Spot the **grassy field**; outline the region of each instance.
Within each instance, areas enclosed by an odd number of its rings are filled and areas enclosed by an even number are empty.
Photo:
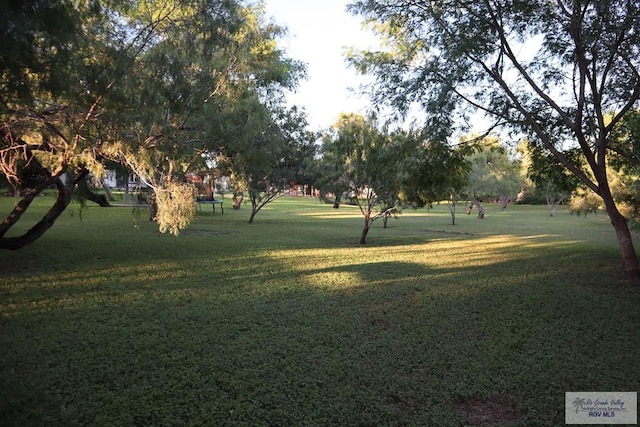
[[[142,215],[137,228],[130,208],[71,207],[43,238],[21,251],[0,253],[0,424],[10,426],[72,425],[361,426],[400,425],[441,426],[555,426],[564,424],[565,391],[636,391],[640,389],[640,287],[620,281],[621,264],[613,230],[604,214],[579,219],[562,211],[550,219],[545,207],[511,206],[505,211],[488,204],[485,220],[461,214],[453,227],[446,207],[405,212],[385,230],[376,222],[364,247],[357,244],[363,221],[355,207],[343,206],[337,210],[309,199],[284,198],[268,206],[248,225],[249,208],[213,215],[207,206],[180,236],[161,235]],[[13,198],[0,198],[0,214],[11,210]],[[41,213],[47,200],[36,200]]]

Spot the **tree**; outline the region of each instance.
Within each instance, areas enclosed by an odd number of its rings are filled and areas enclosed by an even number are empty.
[[[617,207],[612,194],[607,172],[607,157],[612,147],[612,136],[625,114],[637,106],[640,95],[639,49],[640,33],[640,3],[632,0],[577,0],[573,1],[519,0],[448,0],[423,2],[358,0],[349,8],[374,23],[378,31],[385,35],[389,50],[384,52],[365,52],[352,58],[359,71],[374,74],[376,82],[372,89],[375,103],[390,104],[403,113],[414,101],[422,106],[433,135],[449,136],[459,118],[468,117],[469,109],[483,112],[494,121],[495,126],[506,126],[527,135],[601,198],[615,230],[621,253],[625,279],[639,279],[640,268],[626,220]],[[577,163],[565,153],[565,149],[580,149],[582,160]],[[581,166],[587,165],[589,173]]]
[[[438,200],[445,199],[451,216],[452,225],[455,225],[456,215],[456,208],[464,189],[468,184],[471,165],[465,155],[469,148],[463,145],[453,149],[446,145],[440,144],[440,149],[437,154],[430,150],[427,157],[432,165],[429,169],[433,171],[441,170],[439,176],[440,180],[435,180],[438,184],[440,189],[439,194],[443,195],[434,199]]]
[[[345,160],[351,147],[347,144],[344,144],[342,139],[338,137],[338,128],[341,116],[340,116],[330,131],[326,133],[322,136],[322,144],[320,150],[320,155],[314,164],[315,176],[316,174],[315,184],[320,190],[321,194],[333,194],[334,198],[333,204],[333,208],[338,209],[340,206],[342,194],[348,192],[350,188],[350,179],[347,173]]]
[[[469,184],[465,189],[471,200],[490,200],[495,199],[499,201],[503,210],[507,207],[508,203],[513,200],[523,185],[521,177],[519,161],[511,158],[505,146],[495,137],[488,136],[474,142],[473,146],[475,149],[468,155],[468,159],[471,164],[471,171],[469,177]],[[470,138],[463,138],[462,143],[468,143]]]
[[[282,34],[282,29],[264,21],[261,11],[230,2],[227,7],[219,2],[206,1],[202,10],[185,10],[176,21],[167,26],[160,42],[147,52],[140,64],[142,75],[149,69],[153,76],[142,83],[145,93],[161,95],[141,98],[142,103],[136,110],[148,111],[136,125],[143,130],[132,143],[134,147],[144,146],[145,152],[153,152],[152,156],[131,155],[136,160],[124,159],[132,168],[152,181],[149,185],[167,198],[156,197],[157,201],[167,203],[164,216],[160,204],[157,218],[171,220],[178,213],[184,213],[184,222],[170,230],[174,232],[187,225],[191,215],[189,199],[194,193],[189,186],[184,185],[184,174],[192,169],[203,170],[207,160],[214,163],[225,172],[247,183],[253,208],[250,222],[262,206],[275,198],[271,191],[263,192],[265,188],[274,188],[263,173],[265,163],[274,162],[273,157],[279,155],[276,115],[280,114],[283,89],[293,88],[304,70],[298,63],[284,58],[274,39]],[[165,187],[177,189],[182,195],[160,190]],[[145,133],[145,129],[153,129],[152,136]],[[148,101],[155,103],[148,108]]]
[[[640,110],[632,110],[625,115],[616,129],[612,137],[612,145],[613,155],[609,158],[612,169],[616,171],[614,178],[615,184],[613,193],[622,211],[627,218],[633,218],[636,222],[640,221]]]
[[[414,140],[420,141],[416,155],[408,159],[409,163],[405,176],[406,176],[401,193],[401,198],[415,206],[421,207],[445,200],[450,213],[453,225],[455,225],[456,213],[456,208],[459,201],[461,192],[468,184],[469,175],[471,164],[467,158],[470,146],[461,144],[454,148],[442,141],[429,141],[427,137],[419,132],[415,132]]]
[[[340,206],[342,194],[347,191],[349,184],[347,179],[337,159],[332,159],[331,156],[338,154],[332,149],[328,147],[334,142],[329,139],[324,139],[322,145],[321,155],[312,161],[308,168],[313,177],[313,185],[320,191],[320,202],[332,203],[334,209],[338,209]],[[333,201],[329,200],[329,196],[333,196]]]
[[[105,16],[102,9],[80,5],[76,8],[66,2],[33,1],[28,7],[17,1],[2,5],[0,40],[3,47],[0,65],[0,116],[2,120],[0,131],[0,170],[12,187],[18,190],[21,198],[0,226],[0,249],[18,249],[36,240],[46,232],[70,203],[76,186],[86,178],[90,171],[99,169],[98,164],[86,150],[83,135],[100,99],[100,92],[92,94],[88,86],[96,81],[78,73],[78,68],[83,59],[102,54],[107,46],[101,43],[99,35],[104,34],[98,24]],[[53,186],[57,192],[56,200],[42,218],[22,235],[8,238],[4,236],[21,218],[38,194]],[[85,37],[85,33],[94,32],[97,37]],[[84,109],[77,108],[76,102],[83,103]],[[88,64],[87,68],[94,70],[93,64]]]
[[[399,208],[398,194],[400,190],[400,183],[402,167],[401,163],[407,159],[406,148],[407,139],[398,135],[394,138],[389,133],[379,130],[374,117],[366,118],[362,115],[352,114],[341,114],[332,129],[332,133],[325,135],[321,154],[334,161],[334,170],[344,177],[344,181],[347,185],[347,191],[352,193],[363,216],[364,223],[359,242],[364,245],[371,226],[376,220],[385,217],[391,212]]]
[[[378,129],[376,118],[372,116],[367,118],[354,114],[342,114],[334,125],[332,133],[325,135],[321,152],[324,159],[334,162],[332,169],[347,183],[346,190],[353,194],[364,220],[360,243],[365,244],[368,233],[373,223],[381,217],[385,226],[389,216],[400,211],[406,206],[421,207],[449,197],[460,190],[466,183],[468,164],[464,157],[465,149],[453,149],[445,143],[429,140],[422,131],[397,129],[391,130],[384,126]],[[452,207],[452,219],[455,223],[455,203]]]
[[[578,187],[580,182],[577,177],[562,166],[552,154],[546,153],[538,146],[534,144],[525,152],[527,167],[527,174],[529,178],[534,184],[537,191],[544,195],[548,207],[549,215],[554,217],[557,206],[568,201]],[[578,156],[579,152],[574,152],[573,156]],[[571,155],[568,151],[564,155]]]
[[[245,147],[234,147],[237,128],[223,120],[242,108],[236,106],[250,99],[272,109],[282,89],[294,87],[304,70],[301,65],[284,57],[274,41],[284,30],[265,21],[261,9],[245,6],[236,1],[188,0],[179,2],[138,0],[130,2],[62,2],[36,1],[29,7],[11,1],[0,21],[4,27],[0,37],[8,48],[0,64],[0,109],[3,125],[0,131],[0,170],[11,184],[24,190],[21,199],[0,227],[0,248],[17,249],[36,240],[50,227],[69,204],[78,184],[90,174],[100,177],[105,162],[116,161],[131,169],[152,189],[157,210],[154,216],[161,231],[176,233],[188,225],[194,213],[193,188],[185,182],[185,175],[204,166],[208,158],[232,155]],[[35,196],[50,186],[57,187],[58,199],[41,220],[23,236],[6,238],[5,233],[16,224]]]
[[[246,116],[244,129],[249,130],[244,140],[245,146],[229,157],[225,168],[229,171],[236,186],[247,190],[251,206],[249,223],[253,223],[255,217],[261,209],[269,203],[289,193],[293,185],[304,179],[304,169],[308,156],[313,156],[315,136],[306,130],[307,124],[305,113],[297,108],[270,111],[257,102],[253,105],[256,109]]]

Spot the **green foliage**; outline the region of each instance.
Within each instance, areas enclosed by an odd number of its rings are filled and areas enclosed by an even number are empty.
[[[430,140],[423,132],[411,130],[397,130],[391,131],[386,128],[378,129],[375,117],[366,118],[361,115],[342,115],[334,126],[334,134],[324,135],[321,164],[327,165],[328,175],[341,184],[333,184],[339,189],[346,190],[355,195],[356,202],[365,218],[365,226],[361,240],[363,244],[370,225],[377,219],[383,218],[386,226],[386,219],[406,206],[421,207],[449,197],[459,191],[466,183],[469,163],[464,159],[465,149],[453,149],[444,143]]]
[[[536,185],[543,187],[551,185],[559,192],[570,194],[575,190],[579,183],[578,179],[564,168],[562,166],[553,155],[545,151],[538,146],[532,146],[527,154],[529,155],[528,176]],[[577,158],[580,154],[575,151],[566,153],[570,156]]]
[[[618,170],[624,171],[629,174],[637,174],[640,167],[640,110],[632,110],[627,113],[614,128],[611,140],[611,147],[613,152],[610,158],[611,165]]]
[[[5,115],[10,110],[25,103],[33,103],[44,94],[60,95],[70,86],[76,86],[70,82],[69,63],[72,60],[75,48],[81,43],[78,25],[81,14],[80,10],[74,8],[72,2],[53,2],[46,0],[33,0],[27,4],[16,1],[5,1],[0,6],[0,45],[2,49],[0,56],[0,112]]]
[[[601,205],[601,200],[599,197],[589,190],[581,189],[571,196],[569,203],[569,209],[572,214],[574,213],[579,216],[586,216],[589,214],[596,214]]]
[[[609,174],[615,199],[622,213],[628,218],[633,218],[637,223],[640,219],[640,111],[636,110],[627,113],[615,128],[611,144],[613,153],[609,158],[610,165]]]
[[[502,202],[504,208],[510,200],[515,200],[517,195],[524,185],[521,169],[521,165],[519,160],[512,158],[505,145],[501,143],[496,136],[487,136],[478,141],[468,137],[462,138],[461,143],[471,145],[467,160],[470,164],[469,184],[464,190],[470,199],[490,200],[494,199]]]
[[[139,176],[157,195],[161,229],[176,232],[188,224],[193,206],[177,206],[177,202],[191,204],[188,189],[175,187],[189,174],[210,168],[212,159],[248,168],[253,166],[246,162],[232,162],[239,153],[280,153],[282,148],[258,149],[253,144],[281,144],[272,137],[277,115],[283,101],[283,90],[293,88],[305,73],[302,64],[285,57],[275,41],[285,30],[266,21],[261,5],[248,6],[238,1],[190,0],[177,2],[136,0],[127,2],[95,1],[33,2],[29,7],[10,1],[0,21],[7,30],[0,35],[0,43],[10,47],[0,64],[1,113],[4,125],[0,133],[0,170],[9,183],[26,194],[19,211],[27,209],[35,194],[52,184],[73,193],[75,183],[89,173],[100,177],[105,163],[119,163]],[[61,194],[60,201],[43,220],[45,231],[71,200],[70,194]],[[20,218],[14,212],[0,229],[0,239]],[[234,168],[231,173],[247,176],[252,173]],[[71,185],[59,185],[66,174]],[[24,165],[32,165],[27,174]],[[34,175],[42,182],[34,184]]]
[[[178,183],[172,182],[167,184],[161,189],[154,192],[157,212],[153,219],[158,222],[160,233],[169,232],[177,236],[180,230],[184,229],[188,226],[195,214],[195,201],[193,187],[184,183]]]
[[[242,125],[251,130],[236,142],[237,152],[220,162],[221,169],[230,172],[235,188],[247,190],[252,207],[249,222],[252,223],[256,215],[265,205],[285,195],[294,185],[303,184],[308,180],[306,173],[306,165],[315,154],[314,135],[306,131],[307,122],[304,113],[294,107],[290,109],[280,108],[270,112],[255,99],[256,110],[250,115],[252,123]]]
[[[399,195],[406,176],[411,174],[407,167],[411,154],[415,156],[418,142],[401,132],[390,133],[383,129],[378,129],[375,117],[366,117],[356,114],[341,114],[330,133],[324,136],[322,151],[325,163],[332,162],[330,166],[331,174],[341,178],[340,182],[353,197],[364,218],[364,226],[360,242],[364,245],[371,224],[378,219],[387,217],[400,209]]]
[[[375,77],[370,89],[375,104],[391,107],[401,117],[417,104],[424,113],[427,132],[437,139],[449,138],[457,130],[467,132],[465,127],[472,112],[484,113],[490,129],[500,126],[514,132],[523,133],[533,142],[542,146],[583,184],[601,197],[618,235],[625,269],[629,278],[635,280],[640,276],[640,264],[630,242],[627,224],[616,206],[607,177],[607,160],[616,126],[628,112],[637,109],[640,98],[640,57],[637,53],[640,42],[640,5],[635,1],[561,2],[518,0],[477,1],[449,0],[423,2],[357,0],[350,7],[351,11],[364,17],[384,38],[383,52],[352,52],[350,59],[357,69]],[[570,153],[576,148],[580,154],[577,160]]]
[[[463,215],[455,228],[449,225],[447,208],[436,205],[430,210],[407,211],[395,227],[380,231],[366,246],[358,246],[348,234],[361,219],[357,208],[345,206],[338,211],[307,198],[282,198],[265,208],[261,222],[248,227],[244,213],[225,209],[224,216],[202,211],[179,237],[159,234],[156,226],[142,220],[139,230],[131,230],[128,208],[85,209],[82,223],[68,211],[48,234],[22,251],[5,253],[0,259],[0,360],[0,424],[10,426],[75,425],[413,425],[452,427],[472,424],[458,409],[458,402],[471,399],[491,401],[495,397],[516,403],[514,426],[553,426],[563,425],[565,390],[639,390],[637,349],[640,345],[637,327],[638,288],[618,283],[618,252],[607,215],[594,215],[577,221],[567,214],[550,218],[542,207],[518,206],[502,213],[496,206],[482,223]],[[40,196],[24,220],[36,220],[51,200]],[[2,198],[0,212],[10,211],[14,199]]]
[[[405,181],[403,187],[402,198],[419,207],[427,206],[439,201],[448,199],[460,193],[468,182],[471,164],[466,157],[467,147],[460,146],[455,149],[444,143],[435,141],[430,141],[423,137],[424,143],[420,145],[414,156],[410,156],[407,160],[410,164],[405,174]]]

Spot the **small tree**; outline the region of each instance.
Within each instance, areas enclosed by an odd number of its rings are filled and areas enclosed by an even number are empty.
[[[292,185],[304,179],[306,165],[315,152],[313,144],[316,136],[304,130],[307,124],[305,113],[296,108],[268,110],[255,98],[253,103],[248,104],[250,110],[244,114],[240,112],[239,117],[249,117],[249,122],[243,119],[242,133],[238,134],[242,142],[236,141],[237,152],[228,154],[221,162],[220,167],[230,173],[237,188],[246,189],[251,205],[249,223],[253,223],[255,217],[263,207],[289,193]]]
[[[390,213],[399,208],[398,199],[402,167],[401,163],[406,160],[405,151],[408,140],[399,133],[393,136],[378,129],[374,117],[367,118],[354,114],[341,114],[332,129],[332,133],[325,135],[322,153],[325,159],[335,162],[332,168],[344,178],[348,191],[353,192],[357,204],[363,216],[364,223],[360,239],[360,244],[365,244],[371,225],[380,218],[387,218]]]
[[[417,141],[423,141],[419,146],[415,156],[409,159],[411,165],[408,169],[407,178],[403,185],[402,198],[410,202],[415,206],[421,206],[430,205],[435,202],[445,200],[451,216],[452,225],[455,225],[456,215],[456,209],[462,191],[468,184],[471,164],[466,156],[471,148],[463,143],[454,149],[444,142],[428,142],[425,136],[417,136]]]
[[[557,206],[568,201],[579,185],[579,180],[572,174],[559,164],[555,157],[549,153],[545,153],[539,145],[532,144],[527,154],[528,167],[527,172],[529,178],[533,183],[538,191],[544,195],[547,203],[549,215],[554,216]]]
[[[523,181],[521,177],[519,161],[512,159],[504,145],[500,143],[499,138],[491,136],[478,140],[472,139],[474,151],[467,157],[472,166],[466,191],[472,200],[496,200],[500,203],[503,210],[507,207],[508,203],[513,200],[523,185]],[[470,138],[463,138],[463,142],[469,142]]]

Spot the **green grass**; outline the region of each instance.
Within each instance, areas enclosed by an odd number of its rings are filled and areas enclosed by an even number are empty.
[[[82,213],[73,205],[43,238],[21,251],[0,253],[0,425],[235,425],[239,426],[392,425],[453,426],[484,425],[563,425],[565,391],[637,391],[640,387],[639,287],[620,281],[621,264],[613,230],[604,214],[579,219],[562,211],[550,219],[544,207],[511,206],[505,211],[488,204],[485,220],[461,214],[453,227],[446,207],[405,212],[385,230],[377,222],[370,232],[367,246],[357,245],[363,220],[354,206],[335,210],[314,200],[285,198],[265,207],[250,226],[247,207],[213,216],[208,208],[199,213],[190,228],[178,237],[159,234],[143,213],[135,229],[131,208],[87,208]],[[496,410],[495,417],[464,414],[460,409],[470,402]],[[8,212],[14,199],[0,199],[0,212]],[[41,212],[49,199],[40,198],[35,209]]]

